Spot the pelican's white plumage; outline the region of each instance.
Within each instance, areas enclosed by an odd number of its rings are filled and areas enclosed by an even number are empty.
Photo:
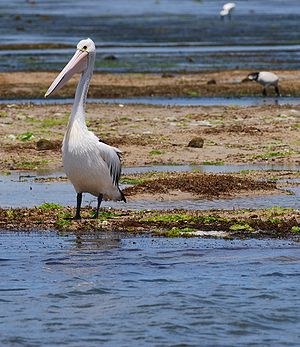
[[[74,186],[77,193],[89,193],[95,196],[103,194],[104,199],[115,200],[121,199],[121,194],[117,185],[121,170],[120,160],[118,154],[119,150],[104,143],[100,142],[96,135],[76,121],[67,130],[64,138],[62,151],[63,157],[63,165],[66,174]]]
[[[67,176],[73,185],[77,193],[77,209],[75,218],[80,218],[80,209],[82,193],[89,193],[98,197],[97,218],[102,198],[112,200],[126,200],[118,185],[121,172],[120,150],[101,142],[96,135],[87,129],[85,118],[85,108],[86,98],[90,81],[92,76],[95,61],[96,51],[94,43],[90,38],[79,42],[77,46],[77,50],[74,56],[50,86],[45,96],[49,95],[54,91],[60,89],[72,76],[75,72],[82,72],[76,91],[75,98],[70,118],[64,138],[62,150],[62,156],[64,169]]]

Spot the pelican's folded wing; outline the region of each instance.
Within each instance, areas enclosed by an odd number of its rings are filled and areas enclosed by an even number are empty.
[[[117,186],[120,178],[121,172],[121,164],[120,157],[121,151],[117,148],[108,145],[103,142],[99,141],[100,147],[100,154],[102,158],[106,163],[108,167],[114,184]]]

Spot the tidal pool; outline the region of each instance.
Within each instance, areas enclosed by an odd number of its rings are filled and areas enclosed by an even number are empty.
[[[143,104],[148,105],[171,106],[231,106],[246,107],[251,106],[274,105],[300,105],[300,97],[223,97],[134,97],[132,98],[90,98],[86,101],[89,103],[104,104],[102,103],[113,104]],[[42,105],[65,104],[73,104],[74,99],[62,99],[0,99],[0,104],[27,104]]]
[[[31,207],[40,205],[46,202],[51,202],[66,206],[75,206],[76,202],[76,195],[73,187],[70,182],[66,181],[57,182],[55,181],[36,181],[35,178],[46,178],[65,177],[64,172],[47,174],[35,172],[26,172],[14,172],[8,176],[0,176],[0,206],[3,208]],[[300,188],[291,186],[294,180],[290,180],[291,187],[286,188],[291,193],[274,195],[261,195],[209,200],[205,199],[181,200],[172,201],[146,200],[130,200],[126,203],[120,202],[106,201],[102,203],[102,207],[108,207],[130,209],[134,210],[155,209],[161,210],[166,209],[174,209],[178,208],[202,210],[219,209],[267,208],[277,206],[300,209]],[[139,167],[124,168],[123,174],[143,173],[152,171],[163,172],[186,172],[196,170],[208,173],[222,173],[239,172],[243,170],[299,170],[299,166],[267,165],[223,165],[219,166],[213,165],[176,165],[172,166],[166,165],[161,166]],[[83,199],[83,206],[90,205],[95,206],[96,202],[96,198],[88,194],[84,194]]]
[[[299,268],[300,264],[299,244],[286,241],[232,241],[205,239],[171,239],[135,237],[111,233],[82,236],[80,240],[73,235],[61,235],[54,233],[13,233],[2,231],[0,235],[1,254],[0,263],[1,274],[0,293],[0,345],[8,346],[161,346],[299,346],[300,330]]]

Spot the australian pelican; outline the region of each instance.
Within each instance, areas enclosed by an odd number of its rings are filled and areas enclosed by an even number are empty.
[[[86,123],[85,106],[87,94],[94,67],[96,52],[95,43],[89,38],[79,42],[75,54],[51,85],[45,95],[46,97],[63,87],[75,73],[82,73],[76,91],[75,98],[71,114],[63,142],[62,151],[62,156],[64,169],[67,176],[73,185],[77,193],[77,206],[75,219],[81,219],[80,212],[83,193],[90,193],[98,198],[97,208],[95,218],[99,216],[99,210],[102,199],[109,200],[122,200],[126,202],[125,197],[119,187],[119,180],[121,172],[120,150],[101,142],[95,134],[88,130]]]

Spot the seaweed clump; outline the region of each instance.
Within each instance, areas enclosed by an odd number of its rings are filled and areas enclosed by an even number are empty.
[[[261,190],[272,190],[276,189],[276,183],[272,182],[257,181],[250,178],[233,176],[234,175],[193,173],[181,173],[171,174],[167,177],[163,177],[152,179],[151,178],[131,187],[125,188],[126,195],[134,195],[142,193],[152,194],[163,193],[168,193],[175,190],[192,193],[193,195],[210,198],[217,197],[224,195],[228,196],[242,192],[251,192]]]

